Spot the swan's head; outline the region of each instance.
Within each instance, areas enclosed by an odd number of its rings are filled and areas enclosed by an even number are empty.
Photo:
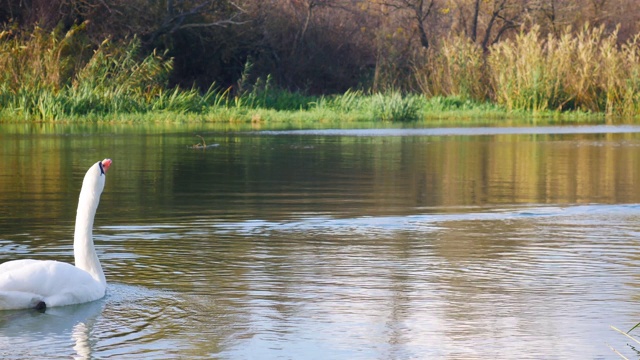
[[[106,159],[105,159],[96,163],[100,169],[101,175],[105,175],[111,165],[112,161],[112,160],[108,158]]]
[[[101,161],[96,162],[87,172],[84,178],[82,188],[83,192],[86,189],[94,194],[98,194],[99,195],[102,191],[105,185],[106,173],[112,164],[112,160],[107,158]]]

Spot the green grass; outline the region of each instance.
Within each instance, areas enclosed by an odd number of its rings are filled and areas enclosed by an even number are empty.
[[[474,122],[487,120],[502,121],[517,119],[522,123],[536,121],[555,122],[603,120],[604,115],[576,112],[561,113],[550,111],[533,114],[528,111],[508,111],[503,107],[489,103],[481,103],[457,97],[434,97],[429,99],[419,95],[402,95],[396,92],[387,94],[379,93],[369,95],[356,92],[348,92],[342,95],[312,97],[282,92],[286,97],[286,101],[273,100],[273,105],[258,103],[254,97],[233,97],[226,92],[213,89],[203,94],[194,89],[182,90],[177,88],[158,92],[148,100],[120,94],[97,94],[89,91],[81,93],[63,92],[56,93],[43,91],[37,93],[24,93],[11,101],[19,105],[12,107],[3,106],[0,112],[0,121],[93,122],[97,121],[114,122],[233,122],[248,123],[300,122],[334,123],[371,122]]]

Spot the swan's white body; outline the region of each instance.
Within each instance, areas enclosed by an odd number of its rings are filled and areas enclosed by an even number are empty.
[[[11,261],[0,264],[0,310],[50,307],[70,305],[93,301],[101,298],[105,295],[106,281],[104,274],[93,244],[92,233],[94,218],[105,183],[105,174],[112,162],[109,158],[94,164],[87,172],[84,178],[79,198],[74,237],[74,250],[75,266],[67,263],[48,260],[34,260],[28,259]]]

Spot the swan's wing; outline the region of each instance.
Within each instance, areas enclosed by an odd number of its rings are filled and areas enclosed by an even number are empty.
[[[105,288],[88,273],[70,264],[56,261],[18,260],[0,264],[0,308],[2,308],[3,297],[5,303],[22,302],[28,297],[31,304],[34,297],[45,302],[49,306],[59,306],[73,304],[95,300],[104,296]],[[31,307],[27,303],[24,307]]]
[[[1,264],[0,265],[0,276],[4,273],[10,272],[25,266],[30,266],[35,263],[42,262],[38,260],[29,259],[25,259],[23,260],[16,260],[5,262]]]

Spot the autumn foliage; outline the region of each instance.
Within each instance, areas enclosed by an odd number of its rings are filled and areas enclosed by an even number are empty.
[[[493,101],[512,109],[551,110],[575,109],[611,112],[635,112],[636,95],[639,89],[638,41],[640,9],[634,0],[240,0],[167,0],[163,1],[127,0],[9,0],[0,7],[0,20],[4,67],[30,64],[37,67],[24,73],[38,77],[44,74],[48,86],[53,88],[78,84],[91,61],[98,61],[95,54],[118,48],[110,43],[134,45],[138,61],[153,61],[143,69],[162,74],[145,85],[149,89],[174,88],[209,90],[212,84],[231,93],[242,92],[247,85],[266,81],[280,89],[309,94],[332,94],[354,89],[370,93],[393,91],[409,92]],[[38,36],[54,44],[55,57],[42,57],[40,62],[29,58],[29,52],[14,49],[43,46],[34,40]],[[16,73],[4,73],[6,83]],[[49,39],[42,34],[58,34]]]

